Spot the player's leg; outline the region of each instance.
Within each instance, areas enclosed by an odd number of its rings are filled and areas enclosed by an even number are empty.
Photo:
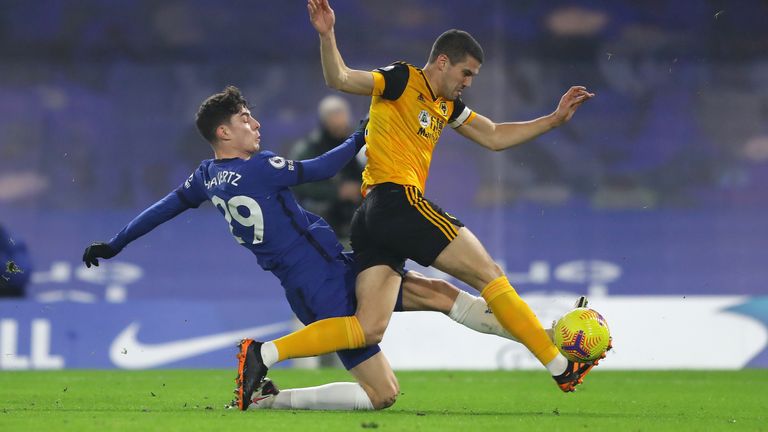
[[[302,290],[296,296],[286,291],[293,310],[307,326],[302,329],[274,341],[262,344],[248,339],[243,341],[240,346],[237,382],[237,403],[240,409],[247,409],[247,404],[271,365],[284,359],[311,356],[374,345],[382,339],[397,300],[402,277],[403,261],[386,253],[381,253],[368,242],[362,240],[366,234],[354,236],[356,232],[361,233],[361,229],[355,230],[355,220],[361,221],[360,209],[353,220],[353,244],[356,240],[360,250],[363,264],[357,263],[362,271],[353,279],[355,269],[350,261],[343,261],[344,272],[340,272],[341,277],[326,282],[322,289]],[[308,310],[305,320],[300,316],[301,310]]]
[[[490,257],[478,239],[467,228],[462,227],[453,241],[442,251],[433,264],[433,266],[461,280],[479,290],[496,317],[505,329],[528,348],[549,371],[563,392],[572,392],[594,365],[568,361],[557,349],[532,310],[520,297],[511,285],[499,267]]]
[[[344,365],[358,381],[358,383],[342,382],[307,388],[291,389],[279,392],[268,383],[263,386],[265,394],[257,392],[251,405],[255,408],[327,410],[365,410],[386,408],[393,403],[399,391],[397,381],[388,362],[376,344],[362,348],[339,351],[338,355]],[[350,260],[343,283],[338,283],[325,286],[322,290],[300,296],[289,296],[292,308],[302,320],[311,321],[314,317],[321,318],[350,314],[357,308],[358,312],[363,312],[363,322],[372,324],[368,327],[374,328],[381,326],[385,328],[399,293],[400,275],[395,272],[396,276],[390,283],[396,283],[394,298],[387,298],[386,302],[392,303],[389,313],[381,313],[374,307],[375,299],[371,297],[360,302],[356,298],[356,281],[355,270]],[[368,274],[374,274],[378,267],[370,267]],[[377,269],[387,277],[389,272]],[[362,286],[367,282],[363,274]],[[378,319],[366,319],[367,315]],[[370,295],[377,291],[366,291]]]
[[[316,321],[296,331],[275,340],[264,343],[260,348],[263,361],[267,368],[278,362],[289,359],[308,357],[326,354],[341,350],[359,348],[367,345],[363,329],[355,316],[347,316],[343,317],[334,317]]]
[[[377,265],[363,270],[357,277],[355,290],[357,301],[357,306],[355,314],[364,333],[366,345],[376,344],[380,342],[388,325],[397,300],[402,280],[401,274],[393,270],[389,265]]]
[[[270,379],[266,379],[253,396],[248,409],[284,409],[307,410],[371,410],[375,409],[369,397],[360,384],[352,382],[335,382],[317,386],[279,390]]]
[[[378,265],[366,269],[357,276],[356,291],[357,307],[354,315],[328,318],[313,322],[302,329],[263,345],[260,349],[264,364],[268,368],[277,362],[287,359],[320,355],[342,350],[359,348],[376,344],[380,342],[388,324],[397,299],[402,276],[387,265]]]
[[[453,276],[480,291],[496,317],[505,329],[519,340],[553,373],[559,373],[566,369],[567,363],[547,336],[538,320],[526,303],[522,301],[506,279],[501,269],[491,258],[477,238],[458,220],[424,197],[419,189],[413,186],[387,187],[379,186],[371,192],[379,199],[387,201],[388,208],[401,214],[400,220],[409,223],[401,229],[406,233],[393,240],[388,237],[381,236],[377,240],[388,248],[425,266],[433,266]],[[379,225],[388,223],[385,218]]]
[[[367,358],[349,370],[358,382],[338,382],[312,387],[278,390],[270,380],[266,380],[253,396],[249,409],[295,409],[318,410],[375,410],[384,409],[394,404],[399,392],[399,385],[390,365],[383,353],[377,350],[375,354],[365,353],[368,348],[348,351],[346,357],[339,353],[345,363],[351,358],[363,356]]]
[[[408,271],[403,281],[402,290],[402,303],[404,311],[434,311],[443,313],[456,322],[480,333],[493,334],[518,342],[516,338],[506,331],[493,314],[482,297],[474,296],[462,290],[450,283],[442,279],[428,278],[416,271]]]
[[[355,377],[359,384],[365,391],[369,398],[374,409],[378,410],[388,408],[394,404],[400,392],[399,383],[384,353],[381,351],[348,371]]]
[[[321,283],[293,288],[286,288],[286,296],[293,311],[306,327],[275,340],[261,343],[250,339],[244,339],[239,346],[236,399],[239,409],[247,409],[249,401],[273,364],[286,359],[314,356],[349,349],[360,348],[366,346],[364,333],[357,318],[352,314],[354,310],[354,300],[347,285],[354,282],[354,274],[347,259],[340,257],[338,262],[328,263],[322,274],[327,274],[327,279]]]
[[[433,266],[463,281],[479,291],[503,327],[519,340],[549,369],[556,366],[552,372],[558,374],[565,370],[566,364],[564,359],[545,332],[540,322],[533,312],[512,287],[498,265],[492,259],[480,242],[466,227],[461,227],[455,239],[437,256]],[[560,364],[550,365],[553,360]]]
[[[354,252],[354,263],[350,263],[358,272],[354,285],[355,289],[354,293],[350,293],[356,300],[355,316],[363,329],[366,345],[378,344],[382,339],[396,304],[404,272],[405,258],[386,246],[385,240],[398,239],[404,235],[402,226],[405,221],[400,218],[398,205],[393,206],[389,196],[379,193],[386,188],[379,186],[368,194],[354,215],[351,224],[351,241]]]
[[[404,311],[435,311],[448,315],[453,307],[461,291],[459,288],[442,279],[428,278],[421,274],[412,270],[408,270],[403,279],[402,288],[402,303]]]
[[[499,266],[495,263],[477,238],[459,221],[422,196],[421,192],[415,187],[405,186],[403,190],[411,208],[423,217],[413,219],[414,231],[411,236],[414,240],[399,250],[422,265],[433,266],[463,281],[479,291],[503,327],[529,349],[550,372],[564,391],[571,391],[588,369],[589,365],[573,364],[562,356],[547,335],[538,319],[527,304],[523,301],[512,287]],[[398,251],[397,243],[388,245]]]
[[[331,274],[325,282],[311,286],[286,289],[286,297],[293,311],[305,327],[290,334],[262,345],[261,352],[265,365],[269,367],[276,362],[292,358],[306,357],[325,354],[347,349],[361,348],[368,345],[375,345],[377,341],[367,342],[364,330],[358,318],[353,315],[357,304],[355,298],[355,269],[350,258],[342,255],[335,263],[327,265],[323,272]],[[372,320],[366,320],[366,327],[371,327]]]

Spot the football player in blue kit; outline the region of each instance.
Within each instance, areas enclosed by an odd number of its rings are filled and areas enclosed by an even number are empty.
[[[345,254],[333,231],[324,220],[300,207],[288,187],[330,178],[355,156],[366,142],[362,128],[337,147],[313,159],[300,161],[287,160],[268,151],[260,151],[260,124],[250,113],[247,102],[236,87],[228,86],[223,91],[207,98],[199,108],[195,122],[201,134],[211,143],[215,158],[203,161],[188,179],[165,197],[142,212],[107,243],[96,242],[86,248],[82,259],[87,266],[98,265],[98,258],[112,258],[133,241],[183,212],[210,200],[224,217],[235,240],[254,254],[260,266],[278,277],[293,311],[307,327],[271,342],[259,343],[247,338],[241,344],[237,405],[244,410],[250,407],[305,409],[383,409],[393,404],[399,392],[397,380],[387,360],[377,345],[367,346],[358,322],[338,319],[354,314],[356,308],[355,287],[356,268],[349,255]],[[395,310],[425,310],[442,312],[461,324],[480,332],[494,334],[516,340],[500,326],[482,298],[473,296],[442,280],[428,278],[409,270],[405,275]],[[288,358],[306,357],[338,351],[335,346],[328,346],[329,334],[350,334],[357,348],[339,351],[338,355],[358,383],[333,383],[318,387],[278,391],[269,378],[262,381],[266,368],[255,382],[243,383],[245,355],[257,355],[266,367]]]

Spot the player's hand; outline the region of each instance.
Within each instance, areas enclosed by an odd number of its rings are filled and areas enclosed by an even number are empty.
[[[582,86],[573,86],[563,95],[554,114],[557,124],[560,125],[570,120],[578,108],[581,104],[595,96],[595,94],[588,92],[586,88]]]
[[[369,119],[370,119],[368,114],[366,114],[364,118],[363,118],[359,121],[358,126],[355,131],[355,133],[360,133],[364,135],[367,127],[369,123]]]
[[[356,147],[356,151],[359,152],[366,143],[365,139],[366,133],[366,129],[369,122],[369,117],[367,114],[362,120],[361,119],[357,128],[351,137],[355,137]]]
[[[308,0],[307,7],[309,12],[310,20],[312,24],[319,34],[324,35],[332,31],[335,23],[335,15],[328,2],[328,0]]]
[[[82,260],[89,269],[92,265],[99,266],[98,258],[108,259],[113,257],[118,253],[106,243],[98,242],[94,242],[85,249]]]

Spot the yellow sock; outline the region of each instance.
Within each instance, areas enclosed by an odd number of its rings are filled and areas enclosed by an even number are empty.
[[[518,295],[504,275],[490,282],[482,291],[481,294],[496,317],[503,327],[524,344],[538,359],[545,366],[560,353],[547,335],[538,319],[531,309]]]
[[[307,357],[325,354],[340,350],[360,348],[365,346],[365,338],[361,325],[355,316],[330,318],[317,321],[299,330],[273,341],[278,352],[278,361],[293,358]]]

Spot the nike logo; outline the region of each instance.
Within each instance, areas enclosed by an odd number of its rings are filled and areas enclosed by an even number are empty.
[[[140,369],[156,367],[234,345],[244,337],[258,339],[263,336],[285,331],[292,330],[294,325],[292,321],[285,321],[272,324],[205,336],[157,344],[142,344],[137,337],[140,327],[139,322],[134,322],[129,325],[117,336],[111,345],[109,353],[110,358],[114,365],[126,369]]]

